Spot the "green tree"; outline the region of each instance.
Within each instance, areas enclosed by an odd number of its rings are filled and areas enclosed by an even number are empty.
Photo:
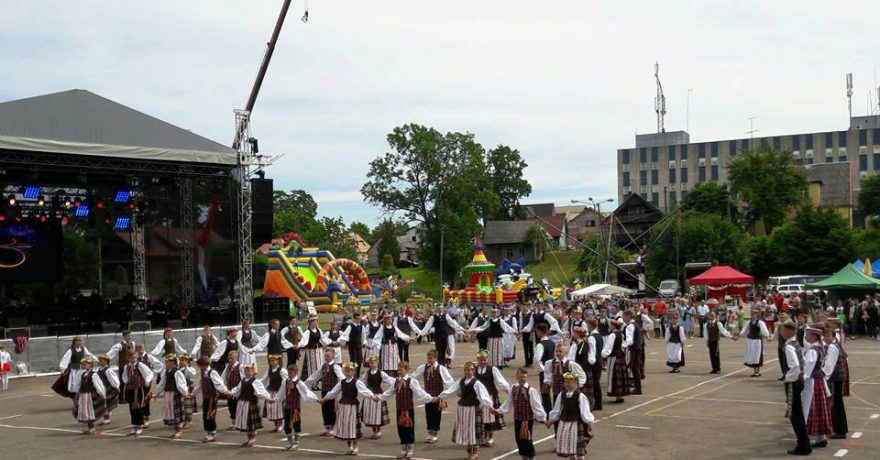
[[[763,281],[776,274],[779,269],[779,265],[777,261],[772,242],[768,236],[758,236],[754,237],[747,237],[741,246],[738,257],[741,262],[741,268],[746,272],[750,274],[757,280]]]
[[[679,265],[695,262],[711,262],[717,265],[722,264],[739,265],[740,248],[747,237],[745,233],[728,219],[715,214],[685,213],[679,220],[670,220],[668,225],[655,227],[651,233],[651,240],[646,260],[646,267],[649,280],[654,286],[666,278],[676,278]]]
[[[322,217],[309,227],[302,236],[305,241],[316,246],[329,251],[337,258],[345,258],[356,260],[357,256],[357,248],[354,240],[349,237],[348,230],[341,217]]]
[[[856,257],[863,258],[869,257],[873,261],[877,260],[880,256],[880,229],[876,228],[867,228],[854,232],[854,247],[856,251]]]
[[[508,220],[512,218],[522,218],[526,217],[524,209],[519,204],[521,199],[530,195],[532,191],[531,185],[523,176],[523,171],[528,165],[522,158],[518,150],[503,145],[499,145],[488,151],[486,157],[487,171],[491,180],[492,189],[498,200],[497,212],[483,216],[485,220]]]
[[[544,253],[548,247],[547,240],[548,237],[545,230],[537,223],[528,228],[525,235],[523,243],[531,248],[533,252],[533,258],[537,261],[543,260]]]
[[[844,218],[832,211],[817,209],[810,206],[804,206],[798,211],[793,220],[775,229],[770,236],[773,254],[780,271],[779,275],[801,273],[813,274],[834,272],[853,260],[856,256],[853,234]]]
[[[397,229],[393,221],[389,220],[385,220],[376,227],[376,231],[378,248],[378,256],[383,262],[386,255],[391,257],[392,261],[393,268],[399,260],[400,256],[400,247],[397,238]]]
[[[747,204],[745,215],[751,225],[762,220],[767,234],[783,223],[788,210],[804,202],[807,182],[806,175],[803,169],[792,166],[792,153],[782,152],[764,146],[758,149],[746,151],[733,160],[728,170],[729,180],[732,192]]]
[[[634,261],[634,255],[630,252],[616,245],[612,244],[610,249],[605,247],[607,243],[602,241],[599,235],[593,235],[583,242],[583,250],[578,261],[577,269],[580,274],[580,277],[590,284],[603,282],[605,278],[604,272],[606,267],[605,258],[606,253],[610,254],[610,261],[617,264]],[[616,269],[613,264],[608,264],[609,272],[614,273]]]
[[[867,216],[880,214],[880,174],[875,173],[862,181],[860,190],[858,196],[859,211],[862,215]]]
[[[317,209],[317,204],[312,196],[308,193],[302,190],[292,190],[288,192],[277,190],[273,192],[273,232],[277,235],[285,234],[292,231],[300,233],[304,233],[306,229],[316,223]]]
[[[349,231],[353,232],[361,236],[368,244],[372,245],[376,240],[373,239],[373,232],[367,224],[357,221],[353,221],[349,226]]]
[[[381,258],[381,270],[384,272],[388,272],[392,271],[395,267],[395,262],[391,254],[384,254]]]
[[[712,182],[704,182],[696,185],[690,190],[682,203],[683,208],[687,211],[718,215],[724,217],[730,216],[736,219],[736,205],[731,198],[725,186]]]

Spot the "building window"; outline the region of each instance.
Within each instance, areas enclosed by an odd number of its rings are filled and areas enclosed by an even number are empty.
[[[514,254],[513,250],[512,248],[508,248],[506,251],[506,258],[509,260],[513,260]]]
[[[658,147],[652,147],[651,150],[651,160],[652,162],[656,162],[658,159]]]
[[[880,153],[875,153],[873,156],[873,167],[875,171],[880,171]]]
[[[800,153],[798,150],[794,150],[792,153],[793,159],[797,160],[800,159]]]
[[[810,159],[811,159],[814,157],[814,153],[812,149],[807,149],[805,153],[805,158]]]
[[[657,184],[659,181],[659,172],[658,170],[655,170],[651,171],[651,181],[653,184]]]
[[[716,157],[712,157],[710,160],[711,165],[713,166],[717,166],[718,164],[718,158]]]
[[[717,157],[718,155],[718,142],[713,142],[710,144],[711,150],[711,156],[713,157]]]
[[[698,181],[702,183],[706,181],[706,168],[701,166],[698,170]]]
[[[684,168],[683,167],[680,171],[680,178],[683,186],[685,186],[688,181],[688,170]]]
[[[669,169],[673,169],[676,168],[676,161],[672,160],[670,161],[669,162]]]
[[[655,185],[652,185],[652,191],[653,193],[657,193],[659,189],[659,186],[657,184],[653,184]]]
[[[688,157],[688,145],[684,144],[680,146],[680,158],[685,161]]]
[[[641,163],[645,163],[647,158],[647,149],[643,147],[644,148],[640,148],[639,155],[639,160]]]
[[[641,195],[640,193],[641,198],[646,201],[648,200],[647,195],[646,193],[642,193]]]
[[[873,153],[876,154],[880,154],[880,142],[876,143],[878,144],[873,145]],[[878,141],[880,141],[879,139]]]
[[[742,151],[747,151],[749,148],[749,139],[742,139],[740,142],[740,147]],[[736,153],[732,153],[733,156]]]
[[[628,149],[624,149],[623,151],[622,149],[622,163],[626,165],[627,163],[628,165],[630,161],[629,156],[629,151]]]
[[[687,186],[689,185],[685,182],[682,182],[680,187],[683,192],[687,191]]]
[[[658,164],[657,162],[653,162],[651,165],[651,169],[654,171],[658,170]]]
[[[861,145],[860,147],[859,145],[859,155],[867,155],[867,148],[865,145]]]
[[[676,181],[676,170],[671,168],[669,171],[669,183],[674,184]]]
[[[867,130],[859,130],[859,146],[863,146],[867,145]]]
[[[669,160],[675,160],[676,158],[676,154],[675,147],[673,146],[669,146],[668,149],[668,156]]]
[[[624,164],[622,167],[622,171],[625,172],[629,172],[630,168],[629,169],[629,164]]]
[[[640,195],[641,193],[643,197],[647,191],[647,187],[645,185],[641,185],[640,188]]]
[[[809,135],[805,135],[805,149],[810,150],[814,149],[814,139],[812,134],[807,134]]]
[[[842,132],[838,132],[838,146],[841,147],[846,147],[847,143],[847,132],[845,131],[840,131]]]
[[[824,134],[825,146],[827,148],[831,148],[833,143],[833,133],[829,132],[828,132]]]
[[[860,156],[859,159],[859,170],[862,171],[867,171],[868,169],[868,158],[865,154],[865,156]]]
[[[684,189],[681,193],[681,199],[682,201],[686,200],[687,196],[687,191],[685,190]]]
[[[659,204],[659,193],[655,193],[657,192],[653,193],[652,192],[652,197],[651,201],[654,206],[658,206]]]
[[[594,220],[585,220],[584,223],[584,227],[593,228],[591,227],[596,227],[596,221]]]
[[[706,154],[705,150],[706,145],[704,144],[698,144],[698,157],[701,158],[705,158],[705,154]]]
[[[791,139],[792,141],[792,150],[800,150],[800,136],[798,135],[793,135]]]
[[[728,156],[732,157],[736,155],[736,141],[732,140],[728,142],[728,151],[729,149]]]
[[[625,186],[630,184],[630,173],[628,172],[624,172],[623,175],[623,183]]]
[[[719,179],[719,173],[718,166],[714,164],[711,168],[711,180],[714,181],[718,181]]]
[[[829,163],[833,162],[833,149],[830,147],[826,147],[825,152],[825,163]]]
[[[525,255],[525,247],[521,246],[519,248],[519,256],[521,257]]]
[[[847,155],[846,147],[839,147],[838,152],[839,161],[842,161],[840,162],[846,161]]]
[[[640,163],[639,166],[640,171],[644,171],[648,168],[647,167],[646,163]]]
[[[698,162],[698,166],[701,167],[705,167],[706,165],[706,159],[704,158],[699,158]]]
[[[623,187],[624,196],[625,196],[631,193],[632,188],[628,186],[624,186],[626,187]]]
[[[646,185],[647,183],[647,172],[645,171],[640,171],[640,185]]]

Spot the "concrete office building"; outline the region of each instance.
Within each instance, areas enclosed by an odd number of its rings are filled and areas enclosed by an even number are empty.
[[[682,131],[637,135],[635,148],[620,149],[617,153],[618,173],[618,202],[622,202],[628,194],[635,193],[664,211],[672,210],[696,184],[706,182],[727,183],[727,168],[737,155],[753,146],[767,145],[776,149],[792,151],[794,164],[806,166],[816,164],[849,162],[851,174],[853,195],[857,194],[861,180],[875,172],[880,172],[880,115],[851,117],[849,130],[712,141],[691,143],[689,133]]]

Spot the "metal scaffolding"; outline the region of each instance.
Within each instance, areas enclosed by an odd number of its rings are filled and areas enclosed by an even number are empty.
[[[138,219],[134,219],[131,228],[131,240],[133,252],[134,272],[134,283],[133,285],[134,295],[137,300],[146,300],[148,296],[145,263],[145,245],[144,230],[142,223],[138,223]]]
[[[181,292],[181,302],[188,309],[194,308],[194,275],[193,230],[194,226],[193,221],[192,182],[192,178],[180,178],[178,181],[181,199],[180,217],[182,234],[181,278],[180,282]]]
[[[235,115],[237,147],[238,155],[238,167],[235,174],[239,183],[238,204],[238,277],[236,289],[236,299],[239,310],[240,319],[253,321],[254,317],[253,304],[253,278],[252,223],[252,193],[250,181],[254,161],[253,146],[250,141],[250,126],[249,121],[250,111],[244,110],[236,110]]]

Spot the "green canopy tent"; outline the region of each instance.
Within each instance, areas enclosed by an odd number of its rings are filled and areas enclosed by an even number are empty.
[[[825,280],[807,284],[807,289],[821,289],[830,291],[839,290],[880,290],[880,279],[872,278],[856,268],[851,264],[847,264],[844,268]]]

